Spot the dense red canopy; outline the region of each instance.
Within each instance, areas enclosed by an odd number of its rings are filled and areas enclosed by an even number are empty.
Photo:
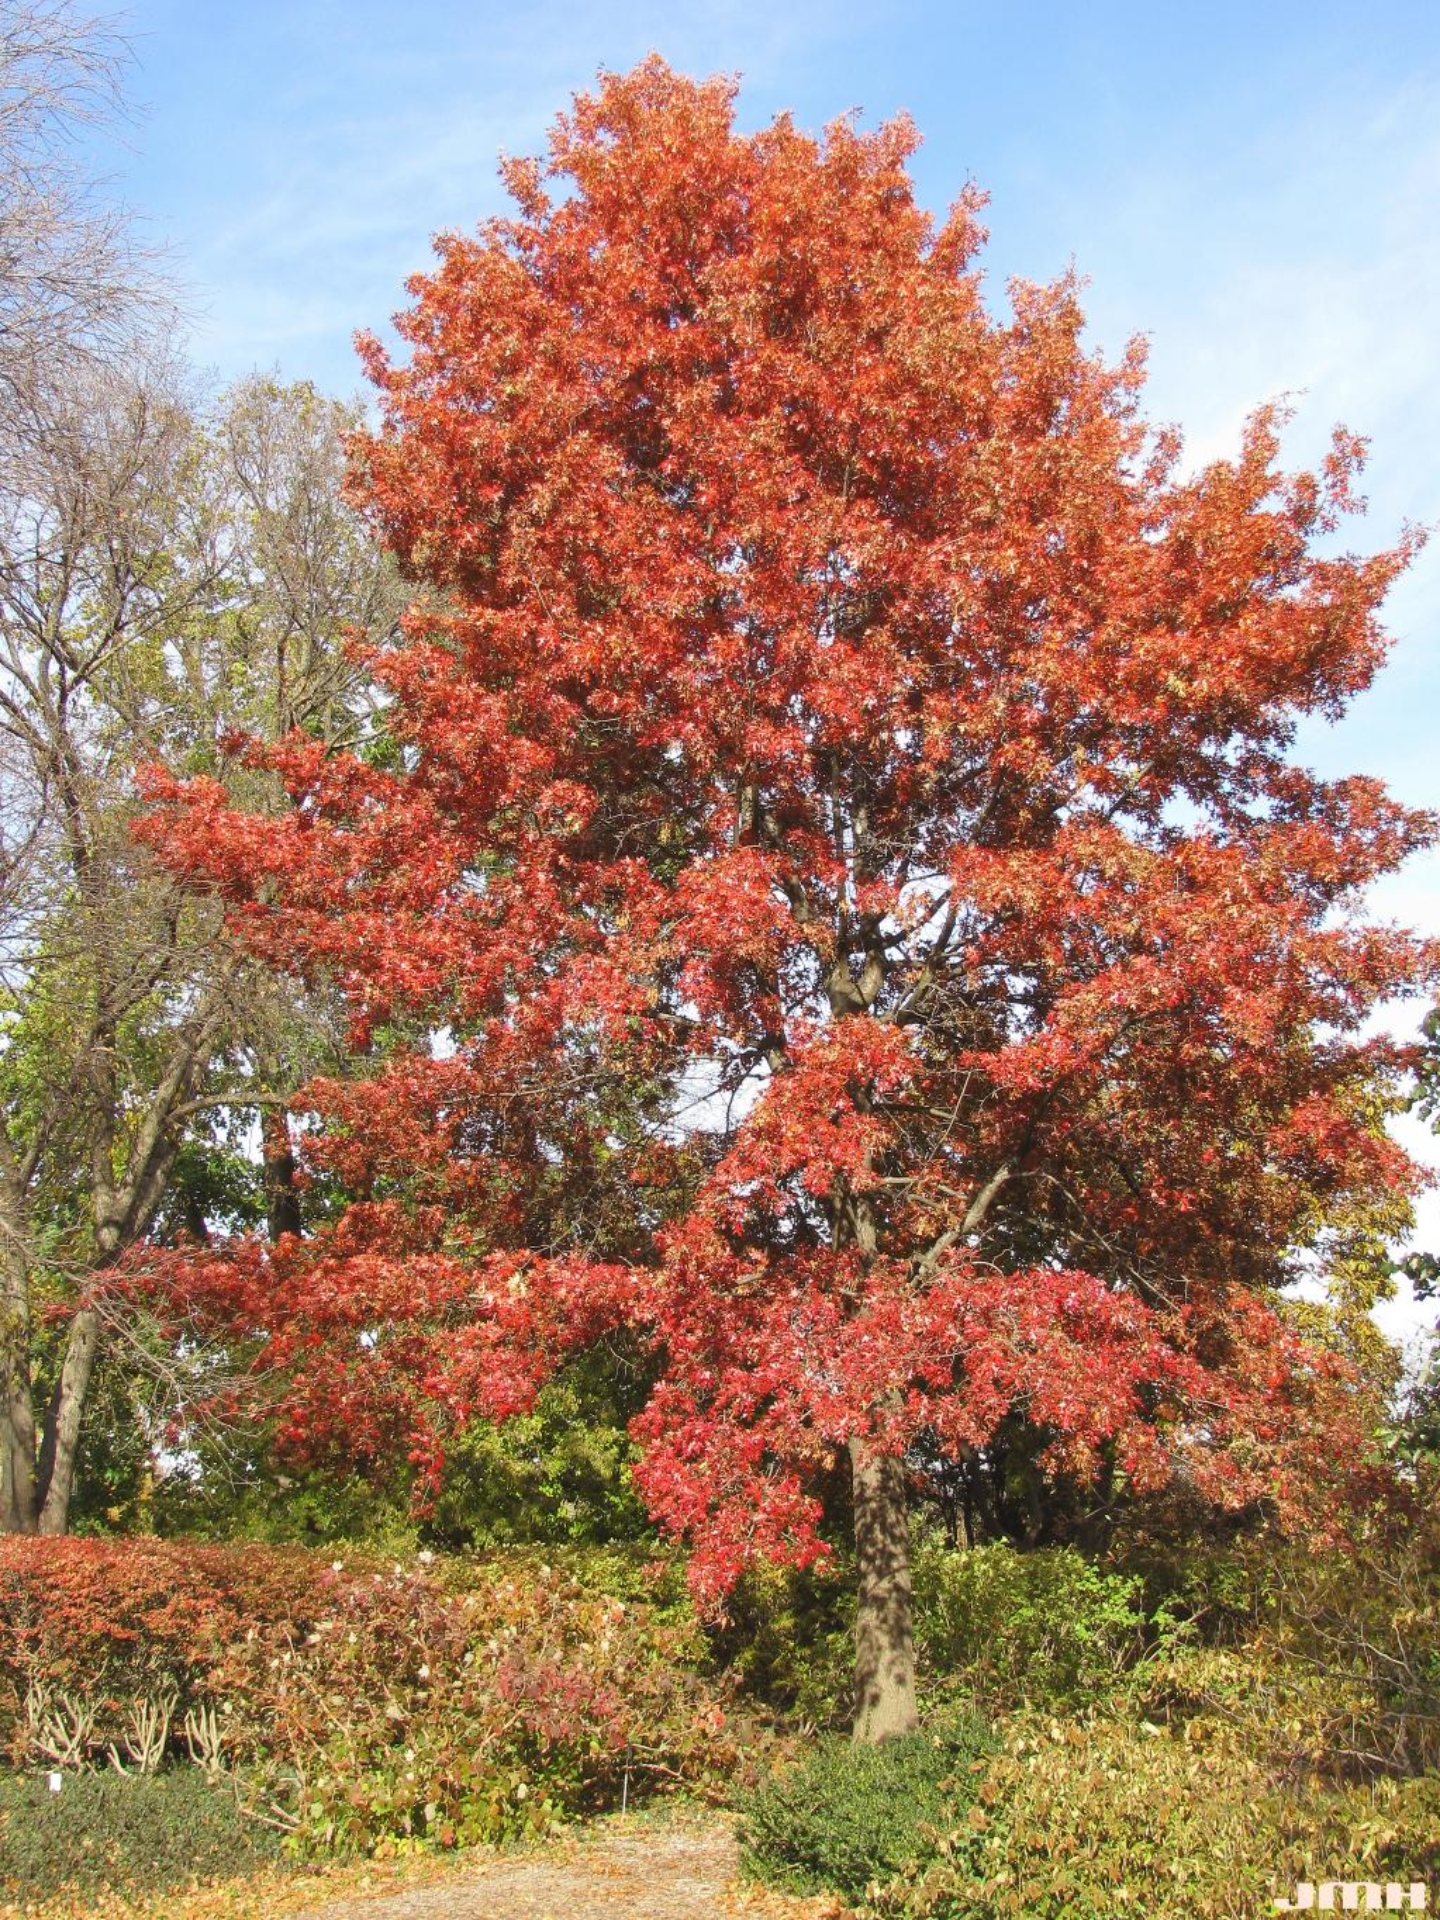
[[[217,785],[156,779],[153,833],[174,863],[224,890],[249,941],[279,965],[334,973],[376,1053],[373,1079],[315,1088],[307,1155],[355,1196],[338,1223],[303,1242],[228,1247],[169,1276],[193,1306],[269,1333],[293,1432],[381,1451],[401,1430],[421,1454],[467,1411],[520,1405],[558,1353],[623,1319],[655,1340],[661,1381],[638,1427],[654,1511],[698,1541],[700,1578],[724,1584],[748,1553],[812,1549],[811,1475],[848,1442],[963,1452],[1021,1414],[1067,1470],[1118,1469],[1143,1484],[1182,1468],[1223,1498],[1289,1490],[1351,1403],[1335,1364],[1287,1333],[1273,1301],[1322,1211],[1409,1171],[1364,1115],[1386,1047],[1356,1037],[1375,1003],[1427,977],[1422,949],[1350,911],[1428,830],[1368,779],[1323,783],[1286,759],[1297,715],[1340,710],[1382,662],[1377,610],[1411,545],[1364,560],[1332,551],[1362,449],[1343,432],[1317,475],[1279,472],[1275,413],[1254,417],[1237,458],[1186,476],[1175,438],[1141,423],[1141,351],[1110,367],[1083,345],[1075,285],[1014,286],[1006,318],[983,301],[975,195],[934,228],[911,194],[911,128],[735,131],[731,86],[687,82],[654,60],[577,101],[543,163],[507,167],[516,215],[441,243],[399,324],[409,360],[364,345],[384,424],[357,452],[356,493],[420,590],[402,638],[375,660],[393,752],[361,761],[300,740],[269,754],[294,804],[279,821],[236,812]]]

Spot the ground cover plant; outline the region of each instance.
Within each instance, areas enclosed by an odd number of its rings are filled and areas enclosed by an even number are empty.
[[[1032,1916],[1050,1920],[1128,1911],[1167,1920],[1203,1914],[1236,1920],[1262,1912],[1303,1880],[1426,1881],[1440,1868],[1440,1785],[1433,1777],[1336,1788],[1276,1779],[1223,1724],[1193,1724],[1189,1734],[1095,1717],[1017,1726],[981,1781],[969,1815],[933,1841],[930,1857],[875,1894],[866,1910],[909,1917]]]
[[[191,1767],[139,1778],[123,1778],[112,1772],[70,1772],[60,1793],[52,1792],[45,1779],[32,1775],[0,1780],[0,1899],[21,1897],[33,1904],[69,1890],[80,1906],[106,1891],[179,1889],[196,1880],[236,1877],[274,1866],[282,1845],[278,1832],[247,1817],[234,1792],[207,1781],[202,1772]]]

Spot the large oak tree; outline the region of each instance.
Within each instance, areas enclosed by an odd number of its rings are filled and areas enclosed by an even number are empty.
[[[975,195],[934,226],[912,197],[910,128],[736,131],[728,84],[691,84],[654,59],[575,102],[541,162],[508,165],[515,215],[445,239],[399,324],[408,360],[365,345],[384,424],[357,446],[355,492],[426,599],[376,661],[396,755],[385,769],[303,742],[253,757],[283,773],[293,805],[280,823],[237,810],[218,784],[154,781],[166,857],[221,890],[255,952],[341,981],[376,1064],[369,1082],[316,1086],[308,1157],[355,1197],[337,1225],[307,1241],[235,1245],[168,1271],[184,1308],[264,1334],[267,1366],[288,1378],[287,1440],[430,1461],[454,1421],[522,1406],[557,1354],[623,1320],[652,1341],[660,1381],[635,1427],[652,1511],[694,1541],[696,1581],[720,1591],[751,1555],[816,1551],[819,1482],[849,1460],[860,1571],[856,1735],[875,1739],[914,1723],[903,1465],[908,1451],[963,1461],[1019,1422],[1046,1472],[1145,1487],[1177,1474],[1217,1500],[1299,1502],[1322,1457],[1354,1446],[1362,1412],[1337,1359],[1288,1326],[1278,1296],[1327,1211],[1409,1177],[1371,1120],[1392,1056],[1358,1033],[1377,1000],[1419,984],[1431,962],[1415,941],[1357,918],[1356,902],[1428,829],[1367,778],[1322,782],[1286,757],[1298,715],[1336,712],[1372,679],[1386,648],[1376,611],[1411,548],[1344,558],[1323,541],[1349,506],[1361,445],[1342,432],[1318,474],[1280,472],[1275,413],[1254,416],[1237,457],[1186,474],[1175,435],[1145,428],[1138,347],[1112,366],[1085,346],[1075,285],[1014,285],[1005,315],[983,298]]]

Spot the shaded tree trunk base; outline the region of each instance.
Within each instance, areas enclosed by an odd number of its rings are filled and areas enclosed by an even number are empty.
[[[872,1744],[915,1731],[919,1723],[915,1676],[907,1503],[903,1461],[853,1440],[850,1445],[859,1585],[857,1616],[853,1740],[858,1744]]]

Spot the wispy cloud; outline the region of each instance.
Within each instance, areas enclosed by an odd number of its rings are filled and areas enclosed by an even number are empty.
[[[235,170],[210,169],[202,221],[178,168],[168,181],[202,311],[194,346],[226,372],[277,357],[331,385],[351,383],[350,335],[360,325],[382,331],[409,274],[429,264],[431,238],[439,230],[470,227],[503,204],[496,172],[498,155],[538,151],[554,114],[603,67],[625,68],[656,47],[692,72],[737,71],[763,96],[803,57],[847,34],[851,9],[804,0],[781,9],[750,0],[706,4],[633,0],[628,6],[544,4],[525,11],[428,7],[426,33],[417,33],[406,9],[338,6],[313,4],[260,15],[253,43],[233,42],[236,59],[267,62],[276,75],[220,119],[216,132],[236,145]],[[154,131],[183,143],[204,135],[157,115]],[[168,30],[196,33],[179,15]]]

